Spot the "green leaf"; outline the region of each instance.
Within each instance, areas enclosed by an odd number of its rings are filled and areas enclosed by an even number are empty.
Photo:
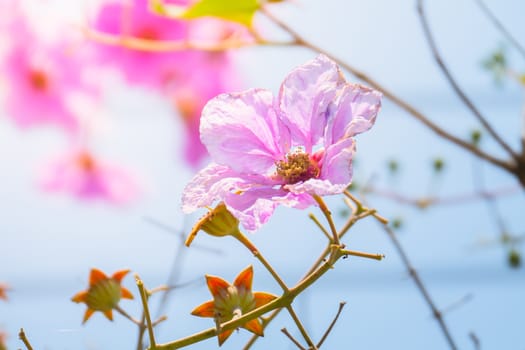
[[[254,14],[260,8],[260,4],[258,0],[200,0],[188,8],[180,14],[180,18],[189,19],[194,19],[206,16],[211,16],[239,23],[249,27],[251,26]]]

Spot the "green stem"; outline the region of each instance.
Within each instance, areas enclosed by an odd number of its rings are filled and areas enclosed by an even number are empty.
[[[309,213],[308,216],[317,226],[325,235],[328,239],[330,241],[332,241],[332,236],[331,238],[330,234],[326,228],[321,224],[317,218],[313,213]]]
[[[342,256],[337,246],[332,245],[332,254],[333,258],[327,261],[306,278],[300,282],[288,292],[283,293],[283,295],[259,308],[253,310],[234,320],[231,320],[220,325],[221,332],[228,330],[239,328],[247,322],[261,316],[270,311],[289,306],[298,295],[314,283],[323,275],[333,267],[333,263]],[[168,343],[154,345],[153,342],[149,350],[169,350],[182,348],[212,337],[217,335],[217,328],[213,327],[184,338],[179,339]]]
[[[244,235],[239,231],[235,232],[237,233],[231,235],[234,237],[248,249],[252,252],[254,256],[258,259],[269,272],[276,281],[281,287],[285,293],[289,291],[289,289],[282,279],[260,252],[250,240]]]
[[[263,319],[263,329],[265,329],[270,322],[283,310],[281,309],[276,309],[268,316],[264,318]],[[243,350],[249,350],[259,337],[258,335],[253,335],[243,348]]]
[[[136,274],[136,283],[139,290],[140,295],[142,302],[143,309],[149,336],[151,348],[156,349],[156,343],[152,324],[151,317],[148,305],[148,297],[142,280]]]
[[[340,245],[338,233],[331,215],[330,211],[321,197],[317,195],[313,195],[313,197],[318,204],[323,214],[327,220],[329,224],[331,231],[333,244]]]
[[[286,307],[289,313],[296,324],[303,337],[309,346],[311,350],[317,350],[316,346],[313,342],[297,315],[293,309],[291,305],[290,305]]]
[[[345,255],[350,255],[355,256],[372,259],[381,261],[385,256],[382,254],[374,254],[356,251],[350,250],[341,250],[341,252]]]

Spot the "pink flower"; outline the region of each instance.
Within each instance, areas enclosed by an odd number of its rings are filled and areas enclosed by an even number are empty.
[[[12,44],[6,57],[0,68],[7,81],[6,109],[8,114],[19,127],[28,127],[45,124],[59,125],[69,131],[76,131],[78,123],[75,117],[69,109],[67,103],[72,92],[81,90],[88,91],[80,76],[81,64],[70,50],[62,44],[49,47],[42,45],[26,26],[22,17],[16,17],[9,26],[9,32],[13,39]]]
[[[184,157],[188,164],[196,168],[208,154],[199,137],[200,116],[203,108],[208,101],[220,93],[238,88],[240,84],[236,77],[236,73],[234,69],[229,56],[225,53],[193,52],[192,64],[194,65],[195,69],[182,72],[179,76],[179,82],[174,84],[172,95],[173,100],[183,121],[184,126],[186,129],[186,142],[184,148]]]
[[[186,23],[165,18],[149,12],[147,0],[109,2],[101,7],[94,23],[95,29],[108,34],[128,36],[143,39],[164,41],[169,40],[182,40],[187,36],[188,30]],[[100,61],[114,65],[122,72],[130,83],[141,84],[154,88],[163,88],[174,76],[174,67],[185,63],[185,56],[179,52],[153,52],[136,50],[121,46],[111,46],[104,44],[94,43]]]
[[[131,177],[125,172],[98,159],[89,151],[85,149],[78,149],[52,162],[43,175],[42,180],[42,186],[44,190],[54,192],[64,192],[69,193],[80,199],[91,200],[99,199],[111,202],[117,204],[123,204],[127,203],[135,198],[138,192],[137,186]]]
[[[239,85],[236,72],[234,71],[230,54],[226,52],[214,52],[196,51],[152,52],[136,50],[121,46],[110,46],[96,43],[95,47],[101,62],[112,64],[121,71],[130,83],[142,85],[164,92],[170,96],[179,112],[186,128],[186,142],[184,156],[188,163],[195,167],[208,154],[198,138],[199,118],[203,107],[208,100],[223,92],[237,89]],[[150,12],[147,0],[132,0],[128,6],[118,3],[109,3],[101,8],[95,21],[95,29],[108,34],[129,36],[154,41],[198,42],[204,44],[212,45],[233,37],[238,37],[247,42],[254,39],[239,25],[213,19],[204,19],[193,21],[187,21],[168,19]],[[179,5],[189,1],[178,1]]]
[[[201,138],[214,162],[199,172],[185,188],[182,201],[183,211],[187,213],[221,200],[247,230],[253,231],[268,221],[274,210],[279,204],[299,208],[305,208],[315,203],[311,195],[328,195],[342,193],[352,181],[352,158],[355,151],[354,136],[371,128],[380,109],[381,93],[360,85],[347,83],[336,64],[325,56],[321,55],[290,72],[282,84],[278,95],[275,99],[271,92],[263,89],[253,89],[238,93],[222,94],[208,102],[202,113],[200,131]]]

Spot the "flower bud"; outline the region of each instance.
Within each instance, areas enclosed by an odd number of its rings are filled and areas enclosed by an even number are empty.
[[[214,209],[209,211],[206,215],[201,218],[193,228],[185,243],[188,247],[195,237],[199,230],[201,230],[213,236],[219,237],[238,234],[239,230],[239,220],[232,215],[223,202],[221,202]]]

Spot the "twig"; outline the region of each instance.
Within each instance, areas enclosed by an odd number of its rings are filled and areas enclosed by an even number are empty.
[[[470,333],[469,331],[469,337],[472,341],[474,345],[475,350],[480,350],[481,348],[481,344],[479,339],[475,333],[471,331]]]
[[[269,12],[264,6],[260,11],[279,27],[293,37],[296,45],[304,47],[316,52],[325,54],[346,70],[357,78],[366,83],[375,89],[381,91],[385,97],[414,117],[439,136],[453,143],[467,151],[513,174],[516,174],[516,170],[513,164],[501,159],[495,157],[475,147],[471,144],[453,135],[435,124],[422,113],[414,107],[393,93],[364,73],[324,50],[307,41],[292,28]]]
[[[417,0],[417,6],[418,12],[425,37],[430,47],[433,57],[447,80],[459,98],[478,120],[495,140],[506,152],[516,160],[520,159],[519,155],[506,143],[490,124],[487,119],[467,96],[466,94],[459,85],[453,76],[448,67],[444,62],[438,50],[432,33],[429,26],[423,4],[423,0]]]
[[[324,334],[319,342],[318,341],[317,347],[320,348],[330,333],[338,319],[343,309],[346,304],[346,302],[340,302],[338,310],[336,314],[336,315]]]
[[[289,288],[272,266],[265,258],[255,246],[245,235],[239,231],[235,234],[233,234],[234,239],[235,238],[249,250],[252,252],[252,253],[262,264],[280,286],[284,292],[289,292]]]
[[[507,39],[515,48],[515,49],[519,51],[521,55],[525,58],[525,49],[511,33],[507,29],[501,22],[494,14],[486,5],[483,0],[476,0],[476,2],[481,9],[488,18],[493,24]]]
[[[441,313],[444,314],[448,313],[464,305],[469,302],[473,299],[473,294],[467,294],[463,296],[463,297],[444,308],[442,309]]]
[[[410,275],[427,304],[430,308],[434,317],[438,323],[451,349],[456,350],[457,347],[443,318],[442,314],[436,306],[420,277],[410,261],[407,254],[401,244],[398,240],[394,231],[388,226],[383,224],[381,225],[389,237]]]
[[[304,339],[310,347],[309,350],[318,350],[317,346],[314,344],[311,338],[302,324],[299,318],[293,309],[291,305],[290,305],[286,307],[286,308],[292,318],[297,326]]]
[[[153,327],[149,310],[147,292],[142,281],[137,274],[135,277],[136,279],[137,288],[139,289],[139,293],[141,298],[143,309],[149,336],[150,343],[150,347],[155,350],[156,346],[156,343],[154,334]]]
[[[307,350],[288,332],[286,328],[282,328],[281,331],[282,332],[297,346],[300,350]]]
[[[475,201],[481,199],[494,198],[512,195],[518,193],[521,187],[514,185],[491,190],[477,190],[471,193],[465,193],[453,195],[446,197],[430,197],[414,198],[392,191],[379,188],[369,187],[365,188],[363,192],[375,195],[398,202],[398,203],[415,206],[419,208],[426,208],[432,205],[459,205]]]
[[[331,240],[333,244],[339,245],[339,236],[334,222],[330,211],[323,200],[319,195],[313,195],[314,200],[318,203],[319,207],[320,208],[328,223],[331,230],[332,236]]]
[[[313,213],[309,213],[308,216],[316,225],[324,234],[328,239],[329,240],[333,239],[332,238],[330,235],[330,234],[326,228],[324,227]]]
[[[385,258],[385,255],[381,254],[375,254],[363,252],[356,251],[343,249],[341,251],[344,255],[345,258],[348,255],[377,260],[379,261]]]
[[[22,327],[19,332],[19,339],[23,342],[27,349],[28,350],[33,350],[33,349],[29,341],[26,336],[24,331]]]
[[[143,323],[141,323],[141,322],[130,315],[118,305],[117,304],[114,308],[115,312],[116,311],[129,320],[135,324],[140,328],[143,327]]]

